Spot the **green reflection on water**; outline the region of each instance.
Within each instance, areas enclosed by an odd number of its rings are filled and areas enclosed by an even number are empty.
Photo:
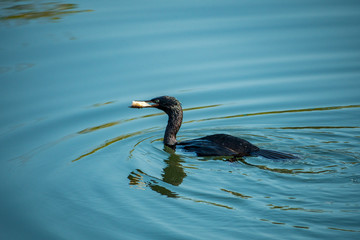
[[[328,229],[340,231],[351,232],[360,232],[360,230],[356,230],[346,229],[336,228],[332,227],[328,227]]]
[[[309,212],[318,213],[322,213],[326,212],[326,211],[319,209],[308,209],[296,207],[284,206],[279,206],[271,204],[266,205],[270,207],[270,209],[277,209],[287,211],[300,211]]]
[[[259,220],[264,222],[268,222],[272,224],[279,225],[287,225],[286,223],[273,221],[266,219],[259,219]],[[310,229],[310,227],[305,226],[293,225],[292,227],[296,228],[305,229]]]
[[[292,169],[274,168],[270,168],[264,165],[257,165],[248,163],[244,158],[234,158],[230,160],[233,161],[239,161],[246,165],[258,168],[259,169],[268,171],[273,172],[285,174],[317,174],[328,173],[332,173],[337,172],[334,170],[322,170],[318,171],[310,170],[306,171],[303,169]]]
[[[351,129],[360,128],[360,127],[354,126],[303,126],[301,127],[288,127],[272,128],[266,128],[269,129]]]
[[[149,130],[140,131],[127,134],[122,135],[114,138],[107,141],[101,145],[84,154],[73,160],[71,161],[74,162],[75,162],[85,157],[95,153],[96,152],[112,144],[117,142],[134,136],[143,134],[148,132],[152,130],[151,129],[147,129]]]
[[[101,103],[97,103],[92,105],[91,107],[100,107],[111,104],[115,103],[115,101],[106,101],[108,102]]]
[[[248,199],[253,197],[250,196],[244,195],[240,193],[224,189],[220,189],[220,190],[231,194],[235,196],[239,197],[243,199]]]
[[[197,107],[183,109],[183,111],[188,111],[197,110],[211,108],[222,106],[222,104],[216,104],[212,105],[209,105]]]
[[[111,122],[100,125],[97,126],[84,129],[78,132],[79,134],[83,134],[96,131],[97,130],[106,128],[116,125],[120,123],[119,121],[114,121],[116,122]]]
[[[193,120],[186,122],[188,123],[195,122],[199,122],[215,120],[229,119],[233,118],[246,117],[252,116],[267,115],[274,114],[293,113],[303,112],[322,111],[337,110],[351,108],[360,108],[360,105],[347,105],[345,106],[338,106],[326,107],[312,108],[298,109],[288,110],[270,111],[254,113],[241,114],[226,116],[209,118],[197,120]]]
[[[94,10],[75,10],[79,5],[70,3],[50,2],[45,2],[39,3],[39,1],[25,1],[28,3],[22,3],[23,1],[18,1],[3,1],[2,3],[3,7],[2,8],[0,20],[14,20],[19,19],[26,20],[30,20],[42,18],[48,18],[52,20],[57,20],[66,15],[85,12],[90,12]]]
[[[120,124],[121,124],[144,118],[147,118],[155,116],[163,115],[165,113],[157,113],[155,114],[150,114],[138,117],[131,118],[117,121],[115,121],[107,123],[92,127],[86,128],[78,132],[78,134],[84,134],[107,128],[110,127]]]

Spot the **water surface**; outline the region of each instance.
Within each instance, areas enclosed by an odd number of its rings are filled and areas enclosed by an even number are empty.
[[[163,1],[112,2],[102,3],[83,1],[7,1],[0,3],[0,100],[0,147],[1,239],[356,239],[360,237],[360,174],[360,100],[359,96],[360,84],[360,4],[356,1],[192,1],[167,2]],[[289,161],[268,160],[260,157],[248,157],[229,163],[225,157],[199,157],[165,148],[162,141],[167,116],[155,109],[128,109],[132,100],[153,98],[162,95],[173,95],[181,101],[184,109],[184,123],[178,135],[179,141],[217,133],[225,133],[244,138],[260,147],[296,154],[301,159]]]

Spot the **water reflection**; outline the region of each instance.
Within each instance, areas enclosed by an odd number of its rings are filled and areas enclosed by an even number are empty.
[[[280,127],[278,128],[270,127],[266,129],[353,129],[360,128],[360,127],[354,126],[303,126],[299,127]]]
[[[185,172],[185,167],[181,164],[185,161],[179,155],[175,154],[174,150],[168,147],[165,147],[164,150],[169,153],[169,157],[163,162],[167,164],[162,170],[161,179],[158,179],[150,175],[139,169],[134,170],[128,175],[129,185],[131,186],[135,186],[139,189],[144,189],[147,187],[155,192],[167,197],[172,198],[180,198],[184,200],[192,201],[198,203],[202,203],[224,208],[227,209],[233,209],[232,207],[222,204],[214,202],[182,196],[173,189],[173,187],[177,187],[182,184],[183,180],[187,175]]]
[[[264,165],[259,165],[248,163],[245,158],[234,158],[230,160],[233,161],[238,161],[248,166],[255,167],[259,169],[277,173],[288,174],[317,174],[328,173],[332,173],[337,172],[334,170],[321,170],[317,171],[313,170],[297,169],[276,168],[270,168]]]
[[[274,204],[268,204],[267,206],[271,208],[269,209],[276,209],[286,211],[302,211],[306,212],[321,213],[327,212],[327,211],[319,209],[307,209],[299,207],[282,206],[272,205]]]
[[[110,145],[119,141],[124,140],[131,137],[144,134],[148,132],[150,132],[155,128],[152,128],[145,130],[131,133],[122,135],[119,136],[114,138],[107,141],[101,145],[84,154],[73,160],[71,161],[74,162],[75,162],[87,156],[91,155],[100,150]]]
[[[233,210],[234,208],[226,205],[214,202],[187,197],[183,196],[176,192],[171,190],[167,187],[163,186],[168,183],[174,186],[177,186],[181,184],[183,180],[186,175],[184,171],[184,167],[177,163],[177,158],[171,159],[173,157],[169,156],[169,161],[164,161],[169,163],[173,162],[163,169],[162,180],[157,179],[147,174],[138,168],[136,171],[132,171],[128,176],[130,186],[135,186],[139,189],[143,189],[143,190],[147,187],[161,195],[171,198],[179,198],[184,200],[188,200],[197,203],[202,203],[223,208]]]
[[[279,225],[286,225],[286,223],[274,221],[266,219],[259,219],[259,220],[264,222],[268,222],[272,224]],[[310,229],[310,227],[304,226],[294,225],[291,227],[305,229]]]
[[[217,117],[209,118],[198,120],[192,120],[185,123],[196,122],[201,122],[205,121],[218,120],[235,118],[244,117],[254,116],[265,115],[274,114],[293,113],[306,112],[319,111],[323,111],[336,110],[352,108],[360,108],[360,105],[347,105],[343,106],[336,106],[324,107],[314,108],[296,109],[284,110],[276,111],[272,111],[253,113],[241,114],[226,116]]]
[[[232,194],[234,196],[242,198],[242,199],[246,199],[253,198],[252,196],[248,196],[237,192],[225,189],[223,189],[223,188],[219,190]]]
[[[166,147],[164,150],[170,154],[167,160],[163,160],[166,164],[162,171],[162,177],[161,182],[167,183],[175,186],[179,186],[183,181],[186,176],[187,176],[182,165],[183,161],[180,156],[175,154],[173,149]],[[137,170],[130,173],[128,177],[130,185],[135,186],[133,185],[142,186],[147,186],[154,191],[162,195],[169,197],[175,198],[179,196],[178,194],[161,185],[158,181],[141,170],[137,168]],[[143,176],[150,177],[150,180],[145,182]]]
[[[165,182],[175,186],[179,186],[183,181],[183,179],[187,176],[181,163],[184,162],[180,157],[179,155],[175,154],[174,150],[166,146],[165,147],[165,151],[169,153],[170,153],[170,155],[168,159],[163,161],[168,165],[163,169],[163,175],[162,173],[163,181]]]
[[[330,227],[328,227],[328,229],[340,231],[351,232],[360,232],[359,230],[345,229]]]
[[[12,1],[5,1],[1,2],[2,8],[0,12],[1,15],[0,20],[17,20],[15,19],[30,20],[44,18],[52,20],[57,20],[61,18],[66,15],[85,12],[90,12],[94,10],[75,10],[79,5],[71,3],[51,2],[27,1],[22,1],[14,0]]]

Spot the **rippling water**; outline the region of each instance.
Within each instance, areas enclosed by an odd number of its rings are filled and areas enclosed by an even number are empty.
[[[1,239],[360,239],[360,156],[360,81],[360,5],[358,1],[150,1],[129,2],[123,1],[98,2],[32,1],[6,1],[0,2],[0,100],[0,147]],[[296,154],[300,159],[283,161],[249,157],[231,163],[223,157],[199,157],[165,148],[161,142],[168,117],[155,109],[136,110],[128,108],[132,100],[153,98],[161,95],[173,95],[181,101],[184,109],[184,123],[178,135],[180,141],[217,133],[225,133],[244,138],[260,147]]]

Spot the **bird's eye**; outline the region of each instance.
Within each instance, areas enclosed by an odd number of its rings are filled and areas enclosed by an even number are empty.
[[[159,101],[160,100],[156,99],[152,102],[157,103],[159,103]]]

